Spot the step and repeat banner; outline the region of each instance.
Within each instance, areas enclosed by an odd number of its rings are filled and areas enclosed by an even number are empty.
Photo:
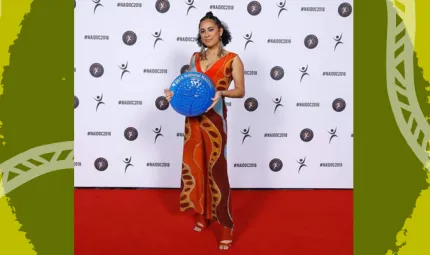
[[[176,113],[163,97],[163,92],[180,73],[187,72],[191,54],[200,50],[196,42],[199,20],[210,10],[230,28],[233,39],[226,49],[238,54],[244,63],[246,94],[242,99],[227,98],[228,118],[228,172],[232,188],[353,188],[353,0],[266,0],[262,1],[194,0],[75,0],[75,93],[74,101],[75,123],[75,187],[162,187],[179,188],[180,182],[184,125],[184,117]]]

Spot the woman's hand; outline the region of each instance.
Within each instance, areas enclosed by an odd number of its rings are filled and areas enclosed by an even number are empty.
[[[171,99],[173,96],[173,92],[167,89],[164,89],[165,96],[166,100],[170,103]]]
[[[212,98],[213,103],[212,104],[206,111],[206,113],[215,106],[222,97],[223,96],[222,91],[217,91],[215,94],[214,98]]]

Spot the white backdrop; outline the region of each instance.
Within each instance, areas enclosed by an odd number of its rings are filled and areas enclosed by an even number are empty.
[[[210,10],[229,26],[233,39],[226,49],[240,55],[246,70],[245,78],[246,94],[242,99],[228,99],[228,160],[230,183],[233,188],[353,188],[353,15],[352,0],[345,0],[232,1],[224,0],[164,1],[135,0],[131,2],[107,0],[76,0],[75,12],[75,187],[179,187],[184,127],[184,119],[171,108],[160,107],[160,96],[189,61],[193,52],[200,51],[195,41],[199,20]],[[305,42],[308,35],[314,35],[313,43],[310,47]],[[276,66],[280,67],[277,78],[272,70]],[[301,135],[305,129],[311,130],[307,137]],[[93,63],[101,64],[96,73]],[[249,107],[249,100],[259,107]],[[243,131],[249,130],[245,141]],[[302,66],[308,75],[303,75]]]

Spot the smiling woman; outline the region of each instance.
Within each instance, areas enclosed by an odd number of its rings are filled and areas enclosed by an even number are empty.
[[[227,157],[226,153],[227,137],[227,111],[224,97],[237,98],[243,98],[245,94],[244,75],[244,69],[242,61],[236,53],[226,51],[224,47],[231,41],[231,35],[226,25],[221,22],[217,17],[213,16],[212,12],[208,12],[200,21],[198,29],[197,44],[201,47],[201,51],[192,54],[189,71],[202,73],[209,77],[215,86],[216,92],[212,104],[204,114],[194,117],[186,117],[184,139],[180,204],[181,212],[192,208],[198,217],[194,231],[201,232],[212,220],[223,226],[223,230],[219,247],[222,251],[228,249],[232,244],[233,222],[231,206],[230,187],[227,170]],[[166,100],[170,101],[174,93],[165,89]],[[229,90],[230,84],[234,81],[234,89]]]

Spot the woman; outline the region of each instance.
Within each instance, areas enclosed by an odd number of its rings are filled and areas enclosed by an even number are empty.
[[[211,79],[216,88],[216,92],[212,104],[204,114],[196,117],[186,117],[185,122],[185,132],[181,181],[180,208],[182,212],[192,208],[196,212],[197,220],[194,230],[199,232],[206,228],[211,220],[218,222],[223,228],[221,239],[219,246],[220,250],[226,250],[231,247],[233,235],[233,223],[231,207],[230,187],[228,178],[226,149],[227,141],[227,111],[224,97],[237,98],[243,98],[245,94],[244,81],[244,70],[242,61],[237,54],[227,51],[223,49],[231,40],[231,35],[227,27],[217,17],[213,16],[212,12],[208,12],[200,21],[197,41],[202,50],[191,55],[190,71],[203,73]],[[173,93],[166,89],[165,94],[166,98],[170,103]],[[233,80],[236,88],[227,90]]]

